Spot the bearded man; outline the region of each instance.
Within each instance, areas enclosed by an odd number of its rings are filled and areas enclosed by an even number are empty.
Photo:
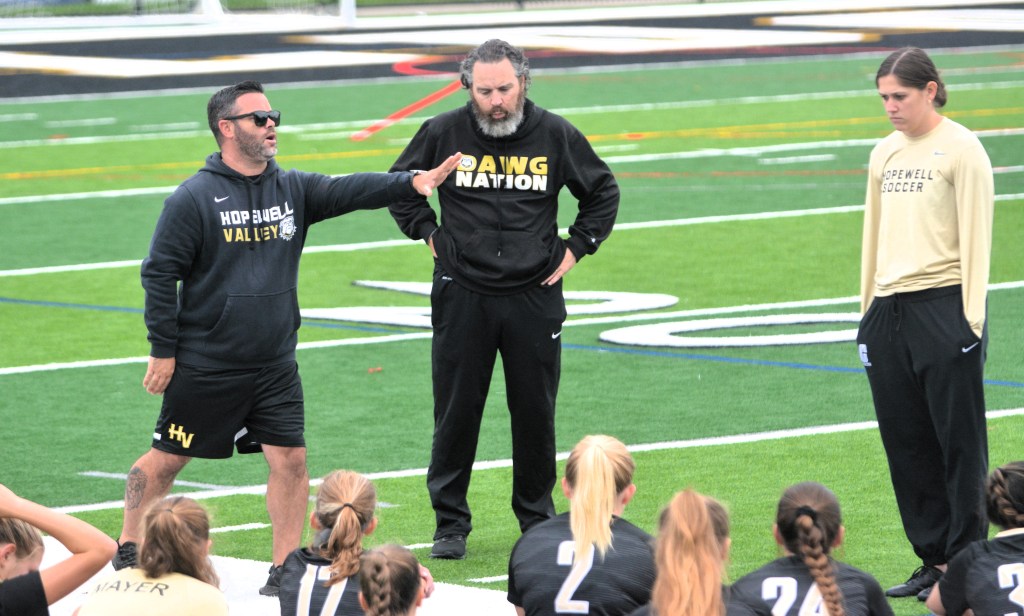
[[[461,82],[470,94],[467,105],[426,120],[392,167],[392,172],[434,168],[447,150],[463,152],[458,168],[437,188],[441,222],[425,198],[414,196],[388,206],[392,215],[407,237],[425,240],[434,258],[432,294],[432,369],[435,425],[427,485],[436,517],[432,558],[461,559],[466,556],[466,538],[473,529],[467,495],[483,412],[497,355],[501,354],[512,433],[513,461],[512,507],[522,531],[555,515],[551,492],[556,480],[554,418],[561,363],[561,334],[566,312],[561,279],[583,256],[594,253],[612,231],[620,196],[616,179],[579,130],[563,118],[543,109],[527,98],[530,81],[528,60],[522,50],[495,38],[472,50],[460,65]],[[558,194],[565,186],[578,202],[578,213],[565,239],[557,233]]]

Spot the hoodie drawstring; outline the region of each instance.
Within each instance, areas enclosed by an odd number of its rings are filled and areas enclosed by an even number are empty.
[[[255,251],[255,225],[254,221],[255,213],[255,209],[253,205],[253,196],[252,192],[254,184],[251,181],[248,186],[249,200],[248,198],[249,214],[248,220],[249,242],[248,247],[250,251]]]

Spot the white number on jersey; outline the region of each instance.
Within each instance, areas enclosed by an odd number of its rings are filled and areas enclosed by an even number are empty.
[[[331,575],[328,567],[311,564],[306,564],[306,571],[301,579],[296,608],[296,616],[310,616],[310,610],[314,586],[330,579]],[[346,587],[350,580],[347,578],[331,586],[319,616],[334,616]]]
[[[762,583],[762,598],[766,601],[775,601],[771,610],[772,616],[787,616],[797,599],[798,589],[798,582],[792,577],[768,577]],[[820,591],[816,584],[812,584],[800,606],[798,616],[827,616]]]
[[[1008,599],[1024,608],[1024,563],[1012,563],[999,566],[997,570],[997,574],[1000,587],[1004,589],[1013,588],[1008,595]],[[1018,616],[1015,614],[1009,614],[1005,616]]]
[[[554,600],[554,608],[556,613],[573,614],[589,614],[589,601],[583,600],[574,600],[572,597],[592,568],[594,560],[594,549],[589,550],[589,556],[580,560],[574,559],[574,541],[562,541],[558,547],[557,561],[559,565],[571,567],[569,573]]]

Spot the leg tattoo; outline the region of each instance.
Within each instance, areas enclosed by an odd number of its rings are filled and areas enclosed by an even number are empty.
[[[144,471],[138,467],[134,467],[129,471],[125,493],[125,508],[129,510],[139,509],[148,483],[148,477]]]

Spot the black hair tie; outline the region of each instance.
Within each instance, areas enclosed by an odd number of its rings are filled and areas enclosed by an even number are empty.
[[[797,508],[796,511],[796,516],[797,518],[803,515],[806,515],[811,518],[813,524],[817,522],[817,512],[812,508],[808,506],[804,505]]]

